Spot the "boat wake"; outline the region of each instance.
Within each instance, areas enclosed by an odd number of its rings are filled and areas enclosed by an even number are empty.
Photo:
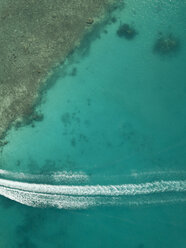
[[[186,180],[164,180],[142,183],[131,184],[109,185],[59,185],[25,182],[6,179],[0,179],[0,195],[25,205],[35,207],[53,207],[67,209],[79,209],[104,205],[134,205],[149,204],[178,202],[185,202],[186,200],[185,196],[186,188]],[[82,175],[74,174],[70,173],[70,176],[67,172],[59,174],[63,177],[70,177],[71,181],[81,178]],[[16,174],[15,175],[11,174],[12,177],[25,178],[29,177],[29,175],[25,176]],[[4,174],[1,169],[0,174]],[[83,178],[87,178],[84,174]]]
[[[16,172],[12,172],[5,170],[0,169],[0,176],[3,177],[15,180],[28,181],[30,182],[35,181],[39,181],[46,182],[48,181],[56,183],[80,183],[88,181],[88,176],[84,173],[83,172],[75,173],[65,171],[61,172],[60,171],[54,172],[52,172],[48,174],[29,174],[21,172],[21,173]]]

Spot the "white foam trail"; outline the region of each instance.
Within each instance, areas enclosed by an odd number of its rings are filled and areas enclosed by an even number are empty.
[[[171,204],[178,203],[185,203],[186,201],[186,199],[180,198],[175,198],[173,199],[161,199],[151,200],[145,199],[137,201],[131,201],[127,202],[127,205],[133,206],[148,205],[164,204],[169,204],[173,203]],[[125,204],[120,204],[123,205]]]
[[[137,178],[150,177],[155,176],[157,177],[162,176],[160,177],[165,176],[167,177],[172,176],[186,176],[186,171],[176,171],[165,170],[161,171],[145,171],[143,172],[133,171],[131,174],[132,177]]]
[[[30,192],[18,190],[10,189],[2,187],[0,187],[0,194],[10,199],[25,205],[33,207],[53,207],[67,209],[82,209],[86,208],[90,206],[95,206],[96,204],[95,199],[93,198],[88,199],[88,201],[86,197],[78,197],[50,194],[46,194]]]
[[[66,185],[58,185],[40,184],[20,182],[3,179],[0,179],[0,186],[21,190],[32,192],[40,193],[61,194],[65,195],[98,196],[115,196],[128,195],[147,194],[165,192],[172,192],[186,191],[186,180],[181,181],[159,181],[146,183],[136,184],[109,185],[86,185],[82,186]]]
[[[86,185],[82,186],[68,185],[58,185],[40,184],[21,182],[8,180],[4,179],[0,179],[0,194],[8,198],[23,204],[34,207],[53,207],[70,209],[79,208],[86,208],[90,206],[103,205],[117,204],[117,200],[122,197],[141,196],[149,195],[166,192],[186,192],[186,181],[159,181],[146,183],[136,184],[108,185]]]
[[[75,173],[64,171],[60,172],[54,172],[50,174],[47,175],[47,174],[42,175],[32,174],[12,172],[5,170],[0,169],[0,175],[3,176],[9,177],[13,179],[20,180],[42,180],[51,179],[49,180],[53,181],[57,183],[59,182],[67,183],[74,182],[72,183],[83,182],[87,182],[89,177],[85,173],[81,172]]]

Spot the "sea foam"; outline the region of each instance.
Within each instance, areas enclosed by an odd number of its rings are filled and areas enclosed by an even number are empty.
[[[164,180],[142,183],[131,184],[111,185],[58,185],[24,182],[4,179],[0,179],[0,194],[10,199],[25,205],[36,207],[52,207],[68,209],[85,208],[93,206],[107,205],[136,204],[134,205],[147,204],[159,202],[174,201],[174,199],[165,200],[162,193],[182,193],[186,192],[186,180]],[[70,173],[70,177],[75,183],[80,174],[74,174]],[[14,177],[25,178],[25,175],[16,173],[11,175]],[[0,174],[4,173],[8,175],[9,172],[0,170]],[[183,202],[186,199],[182,197],[183,198],[176,198]],[[161,194],[161,198],[156,199],[157,194]],[[26,174],[26,178],[28,178],[30,174]],[[65,174],[68,178],[68,174],[66,171]],[[143,199],[145,195],[147,198]],[[64,173],[60,174],[64,176]]]

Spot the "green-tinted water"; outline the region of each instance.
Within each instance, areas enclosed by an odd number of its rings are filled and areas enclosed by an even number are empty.
[[[20,202],[15,202],[2,197],[1,202],[0,246],[4,248],[24,247],[130,247],[134,248],[151,247],[186,247],[185,233],[186,223],[185,206],[186,154],[185,150],[186,104],[185,66],[186,60],[185,36],[186,24],[185,15],[186,5],[185,1],[126,1],[125,9],[115,14],[117,21],[103,28],[100,38],[93,42],[89,50],[84,47],[86,52],[81,56],[82,50],[74,54],[74,62],[67,65],[66,76],[62,75],[44,97],[43,104],[37,108],[44,114],[43,122],[35,124],[34,128],[30,126],[10,131],[8,138],[9,143],[1,152],[1,179],[1,194]],[[160,32],[167,37],[170,34],[180,40],[180,48],[174,52],[163,55],[153,51],[154,44],[161,36]],[[127,23],[135,27],[138,33],[133,40],[118,37],[116,32],[121,23]],[[78,185],[74,188],[60,188],[60,185]],[[44,205],[45,209],[25,206],[20,203],[33,206]],[[42,184],[58,184],[57,188],[45,186]],[[34,188],[30,181],[37,184]],[[71,179],[68,174],[62,171],[70,172]],[[58,174],[49,175],[52,171]],[[96,188],[88,188],[92,184]],[[64,189],[67,194],[64,198]],[[19,174],[9,174],[14,172]]]

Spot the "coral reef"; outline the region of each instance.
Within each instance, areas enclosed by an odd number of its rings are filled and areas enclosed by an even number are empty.
[[[180,47],[180,43],[179,39],[175,37],[171,34],[166,35],[160,34],[160,36],[156,41],[153,48],[154,52],[156,52],[162,55],[165,55],[174,53],[178,51]]]
[[[137,34],[137,30],[136,32],[135,28],[128,24],[124,24],[120,25],[120,26],[117,31],[117,35],[120,37],[124,37],[129,40],[133,39]]]
[[[94,1],[90,0],[42,0],[44,1],[32,0],[29,1],[21,0],[14,1],[10,0],[0,1],[0,29],[1,37],[0,48],[1,52],[0,61],[0,128],[0,139],[13,122],[30,114],[31,110],[38,98],[40,90],[51,74],[54,68],[64,61],[69,54],[71,54],[80,43],[85,35],[94,24],[98,23],[107,11],[111,9],[112,3],[118,0],[98,0]]]

